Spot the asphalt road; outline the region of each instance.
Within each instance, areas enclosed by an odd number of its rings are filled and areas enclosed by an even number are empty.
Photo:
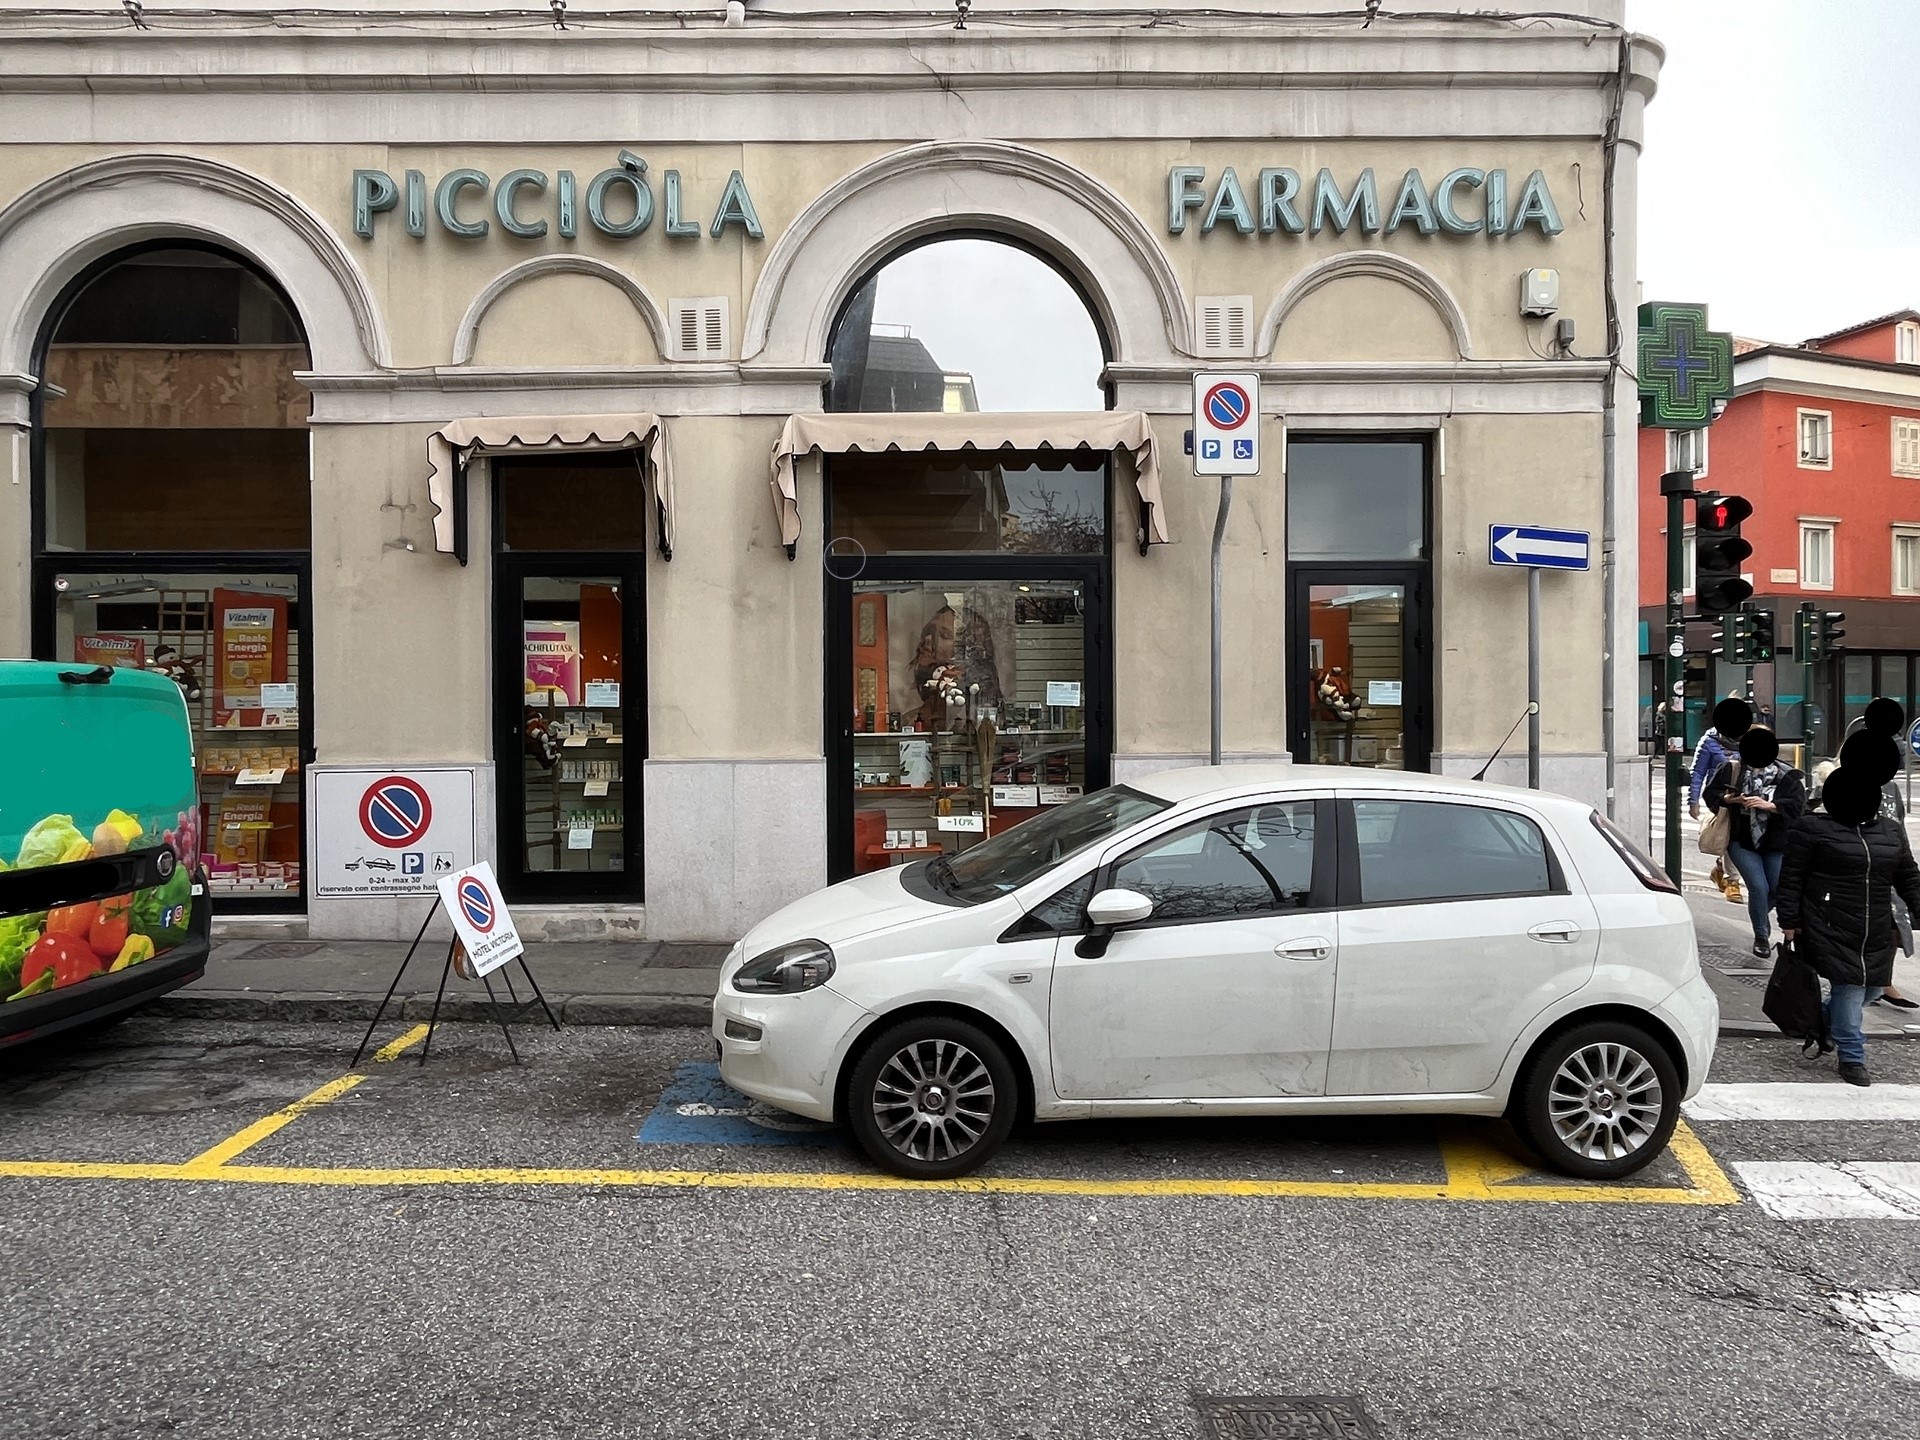
[[[521,1031],[525,1067],[510,1067],[497,1030],[445,1026],[424,1069],[409,1051],[267,1134],[257,1122],[344,1075],[358,1033],[348,1028],[137,1019],[54,1052],[0,1060],[0,1437],[556,1436],[1145,1437],[1296,1432],[1201,1429],[1195,1396],[1354,1396],[1388,1437],[1912,1437],[1920,1394],[1835,1306],[1851,1292],[1920,1293],[1915,1220],[1783,1221],[1730,1190],[1723,1204],[1450,1198],[1447,1144],[1503,1154],[1503,1127],[1386,1119],[1045,1126],[1022,1136],[990,1173],[1040,1187],[1030,1192],[835,1188],[872,1177],[836,1135],[770,1129],[700,1089],[711,1043],[696,1031]],[[1920,1121],[1702,1122],[1695,1128],[1718,1167],[1759,1159],[1920,1161]],[[1831,1082],[1781,1042],[1725,1041],[1713,1080]],[[1105,1183],[1221,1180],[1355,1187],[1353,1194],[1091,1194]],[[1920,1081],[1920,1045],[1885,1041],[1872,1057],[1880,1083]],[[1642,1185],[1648,1196],[1688,1194],[1689,1175],[1665,1159]],[[1514,1165],[1488,1182],[1567,1188]],[[21,1162],[76,1162],[72,1174],[21,1174]],[[1433,1191],[1427,1198],[1379,1197],[1371,1184]],[[474,1184],[469,1167],[507,1167],[504,1178]]]

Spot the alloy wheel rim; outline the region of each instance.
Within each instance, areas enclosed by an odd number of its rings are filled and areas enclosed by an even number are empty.
[[[980,1142],[993,1118],[996,1092],[990,1072],[979,1056],[965,1045],[953,1040],[927,1039],[901,1048],[882,1066],[875,1081],[871,1100],[874,1119],[883,1138],[897,1153],[919,1162],[938,1162],[960,1157]]]
[[[1612,1161],[1628,1158],[1646,1145],[1658,1129],[1664,1109],[1664,1092],[1657,1073],[1644,1056],[1631,1045],[1597,1042],[1571,1053],[1556,1070],[1548,1091],[1548,1116],[1558,1138],[1573,1153],[1589,1160]]]

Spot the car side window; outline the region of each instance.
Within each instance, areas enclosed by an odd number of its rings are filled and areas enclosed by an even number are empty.
[[[1537,824],[1521,815],[1474,805],[1417,801],[1356,799],[1353,803],[1362,903],[1399,903],[1553,893],[1556,887],[1545,837]]]
[[[1312,886],[1316,809],[1312,800],[1267,804],[1226,812],[1192,823],[1133,852],[1115,865],[1110,885],[1139,893],[1154,901],[1153,921],[1188,921],[1232,918],[1307,906]]]
[[[1008,936],[1020,936],[1075,933],[1082,928],[1086,905],[1093,892],[1094,874],[1090,873],[1066,886],[1037,904],[1007,932]]]

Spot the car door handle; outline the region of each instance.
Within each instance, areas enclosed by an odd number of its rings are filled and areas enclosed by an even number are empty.
[[[1542,923],[1531,928],[1528,933],[1534,939],[1549,943],[1569,944],[1577,941],[1581,933],[1580,927],[1569,921],[1559,921]]]
[[[1275,947],[1275,953],[1284,958],[1307,961],[1318,961],[1328,959],[1332,952],[1331,943],[1324,938],[1314,937],[1280,944]]]

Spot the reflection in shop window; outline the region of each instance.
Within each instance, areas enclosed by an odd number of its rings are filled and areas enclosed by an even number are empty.
[[[970,413],[1104,410],[1104,348],[1083,297],[1055,268],[1025,249],[1001,241],[970,237],[936,240],[894,257],[858,287],[844,308],[832,341],[828,411]]]
[[[954,553],[1097,554],[1106,547],[1108,462],[1104,455],[1049,456],[1008,451],[1004,458],[962,454],[834,456],[828,464],[834,534],[856,542],[866,554]]]

